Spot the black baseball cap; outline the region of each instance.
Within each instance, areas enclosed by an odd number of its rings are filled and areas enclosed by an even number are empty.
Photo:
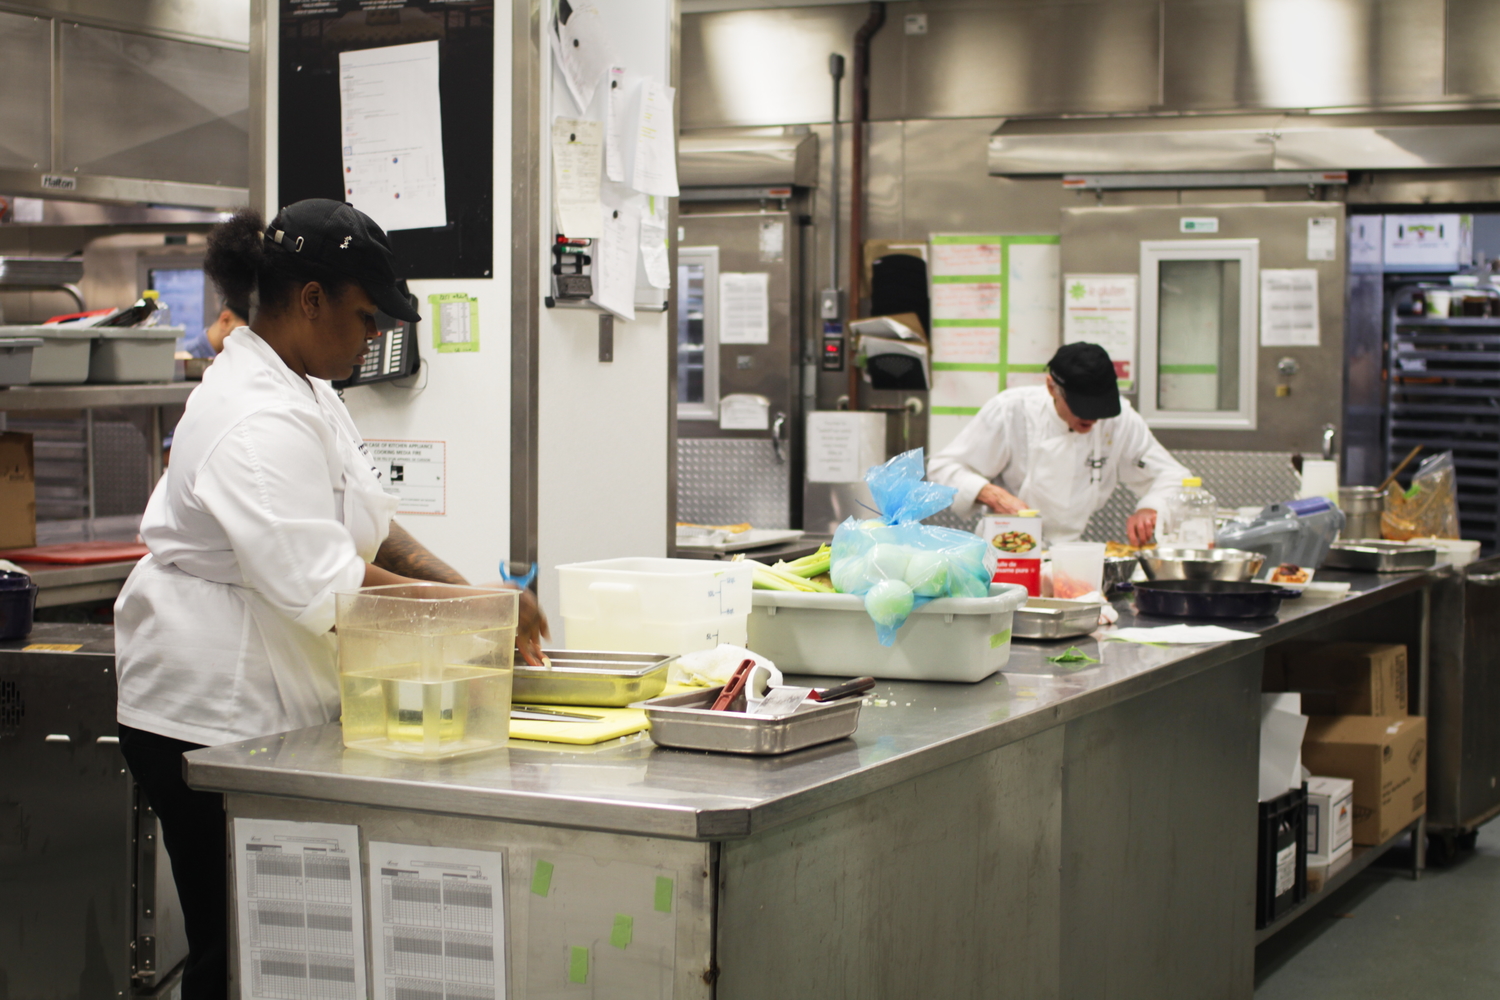
[[[1085,420],[1099,420],[1118,416],[1121,412],[1116,370],[1106,351],[1096,343],[1076,342],[1062,346],[1054,355],[1048,365],[1048,372],[1063,394],[1068,407],[1078,418]]]
[[[395,257],[386,234],[374,220],[349,204],[328,199],[304,199],[281,209],[266,230],[266,239],[273,246],[330,268],[352,278],[363,287],[380,310],[392,317],[409,322],[419,322],[420,315],[398,287],[394,265]]]

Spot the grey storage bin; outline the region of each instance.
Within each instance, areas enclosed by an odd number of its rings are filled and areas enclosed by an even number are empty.
[[[42,342],[36,338],[0,338],[0,386],[12,386],[25,385],[30,382],[33,357],[33,352]]]
[[[79,384],[88,381],[92,343],[99,333],[94,329],[85,327],[29,326],[0,326],[0,338],[40,338],[42,344],[34,350],[31,369],[31,384]]]
[[[141,328],[96,328],[91,331],[95,338],[92,348],[88,380],[96,383],[172,382],[175,374],[174,356],[177,339],[185,333],[182,327],[145,327]]]

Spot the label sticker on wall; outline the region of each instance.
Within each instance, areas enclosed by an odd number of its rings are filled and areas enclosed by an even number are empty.
[[[1336,255],[1337,219],[1333,217],[1314,217],[1307,220],[1307,260],[1334,260]]]
[[[434,349],[440,353],[461,352],[478,352],[479,346],[478,299],[464,293],[443,293],[429,295]]]
[[[446,442],[440,441],[391,440],[366,440],[367,451],[381,478],[384,492],[399,498],[398,514],[446,514]]]
[[[1219,229],[1219,219],[1215,217],[1181,217],[1180,222],[1180,232],[1187,233],[1217,233]]]

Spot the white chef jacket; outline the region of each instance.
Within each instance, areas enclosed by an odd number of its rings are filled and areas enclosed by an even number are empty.
[[[976,494],[992,480],[1040,513],[1048,538],[1058,541],[1077,540],[1092,514],[1106,503],[1120,481],[1139,497],[1137,507],[1161,510],[1189,472],[1153,437],[1143,418],[1122,398],[1120,416],[1097,421],[1086,435],[1072,432],[1057,413],[1052,397],[1044,385],[1008,389],[991,398],[951,443],[931,456],[927,478],[958,489],[951,508],[962,517],[977,513]]]
[[[237,328],[190,398],[175,434],[170,466],[152,494],[140,530],[150,553],[134,568],[116,603],[117,720],[125,725],[197,744],[220,744],[328,722],[340,714],[333,636],[335,593],[361,587],[365,568],[386,536],[396,501],[385,494],[347,410],[327,381],[295,375],[268,344],[247,327]]]

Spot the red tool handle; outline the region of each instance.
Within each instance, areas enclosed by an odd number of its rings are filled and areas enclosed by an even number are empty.
[[[754,660],[747,658],[739,665],[714,702],[710,710],[715,711],[725,711],[743,691],[748,681],[750,673],[755,664]]]

